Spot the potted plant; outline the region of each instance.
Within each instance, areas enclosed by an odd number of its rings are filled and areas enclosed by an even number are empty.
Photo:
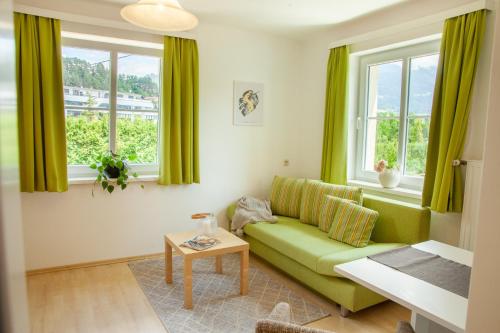
[[[384,160],[380,160],[374,167],[375,170],[378,174],[379,183],[385,188],[394,188],[398,186],[400,181],[400,172],[398,164],[391,164]]]
[[[95,185],[99,183],[104,191],[108,191],[111,194],[117,186],[123,190],[128,187],[129,173],[130,168],[128,162],[136,160],[136,155],[133,154],[126,157],[115,154],[110,151],[109,153],[101,154],[97,157],[96,161],[89,166],[92,169],[97,170],[98,173],[92,189],[92,195],[94,196]],[[138,174],[135,172],[131,175],[135,178],[139,177]],[[144,187],[141,183],[141,188],[145,188]]]

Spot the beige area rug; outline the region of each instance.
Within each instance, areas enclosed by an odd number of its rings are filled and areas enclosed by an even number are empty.
[[[170,333],[197,333],[254,332],[256,321],[267,317],[278,302],[286,302],[291,305],[292,313],[292,321],[297,324],[304,324],[327,316],[328,312],[299,295],[254,266],[250,264],[249,275],[249,294],[245,296],[239,296],[239,255],[223,255],[223,274],[215,274],[215,258],[193,260],[193,310],[187,310],[183,308],[183,264],[182,257],[174,256],[173,284],[167,285],[165,282],[164,259],[158,259],[133,262],[129,266],[146,296],[164,325]]]

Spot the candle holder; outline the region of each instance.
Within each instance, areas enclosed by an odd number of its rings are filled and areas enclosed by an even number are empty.
[[[218,221],[213,213],[199,213],[191,216],[192,219],[196,222],[197,226],[197,234],[203,236],[212,237],[216,235],[218,226]]]

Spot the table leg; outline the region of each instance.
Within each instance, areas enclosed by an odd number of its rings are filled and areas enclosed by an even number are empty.
[[[216,269],[216,273],[221,274],[223,273],[222,260],[222,255],[219,255],[215,257],[216,262],[215,263]]]
[[[248,249],[245,250],[240,252],[240,294],[243,295],[247,295],[248,293],[248,275],[249,257],[249,253]]]
[[[192,259],[187,256],[184,256],[184,307],[187,309],[192,309],[193,305],[192,304]]]
[[[173,263],[172,252],[172,248],[169,243],[165,240],[165,271],[166,269],[165,276],[165,280],[167,284],[169,284],[173,282]]]

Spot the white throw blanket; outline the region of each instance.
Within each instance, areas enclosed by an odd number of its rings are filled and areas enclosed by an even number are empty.
[[[232,231],[239,235],[243,235],[243,228],[247,223],[265,222],[276,223],[277,218],[273,216],[270,206],[270,200],[263,200],[251,197],[244,196],[238,200],[236,209],[234,215],[232,219],[231,228]]]

